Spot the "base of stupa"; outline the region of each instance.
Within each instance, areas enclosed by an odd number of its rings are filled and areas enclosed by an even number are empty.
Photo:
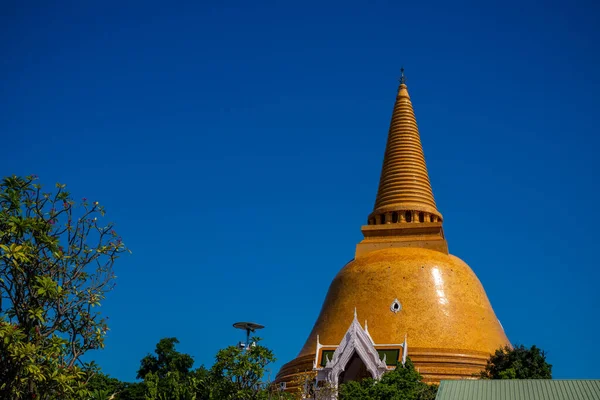
[[[418,372],[422,375],[424,382],[438,384],[442,380],[476,379],[485,367],[490,354],[483,352],[464,350],[421,348],[411,347],[409,351],[409,356]],[[286,390],[291,391],[298,387],[307,372],[312,372],[315,359],[315,353],[299,357],[283,365],[276,377],[276,384],[286,382]]]

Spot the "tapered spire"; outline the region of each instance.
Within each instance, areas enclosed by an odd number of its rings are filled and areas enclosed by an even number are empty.
[[[369,217],[369,224],[374,224],[402,222],[434,222],[441,221],[442,217],[436,206],[428,174],[418,128],[413,108],[407,88],[403,68],[402,74],[390,125],[380,181],[373,213]]]
[[[414,111],[407,88],[405,75],[403,69],[390,125],[379,186],[373,212],[369,215],[367,225],[361,228],[364,238],[357,246],[356,257],[360,257],[372,251],[393,247],[420,247],[448,253],[448,246],[444,236],[442,224],[443,218],[436,206],[428,174]]]

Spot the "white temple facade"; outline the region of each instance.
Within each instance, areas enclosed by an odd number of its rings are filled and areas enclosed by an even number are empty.
[[[399,364],[404,365],[407,355],[407,347],[406,336],[403,344],[376,344],[368,331],[367,320],[362,328],[355,309],[353,320],[339,345],[331,345],[321,344],[317,335],[317,345],[313,369],[316,373],[316,387],[307,398],[314,398],[315,391],[327,391],[329,395],[316,396],[320,399],[335,399],[338,386],[343,383],[350,381],[357,381],[369,377],[379,381],[385,372],[395,369]]]

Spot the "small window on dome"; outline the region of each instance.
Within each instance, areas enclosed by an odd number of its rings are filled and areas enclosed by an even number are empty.
[[[401,303],[397,300],[399,299],[395,299],[392,304],[391,303],[390,309],[392,312],[397,313],[402,309]]]
[[[405,214],[406,223],[407,222],[412,222],[412,213],[410,211],[406,211]]]
[[[423,212],[420,212],[419,215],[419,222],[423,223],[424,221],[425,223],[425,217]]]
[[[392,215],[392,223],[397,223],[398,221],[398,213],[396,212],[395,211]]]
[[[381,224],[385,224],[386,222],[386,218],[385,214],[381,214],[380,218],[381,222]]]

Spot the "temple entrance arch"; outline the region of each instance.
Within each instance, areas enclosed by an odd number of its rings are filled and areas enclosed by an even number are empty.
[[[352,381],[361,381],[366,378],[381,379],[384,373],[395,368],[399,365],[403,366],[407,355],[407,349],[406,336],[403,344],[384,344],[379,351],[376,344],[368,331],[366,320],[364,329],[358,321],[356,308],[353,321],[338,345],[325,345],[320,343],[319,335],[317,335],[316,351],[313,370],[317,372],[314,386],[316,391],[321,392],[319,399],[337,399],[337,391],[340,384]],[[400,358],[400,347],[402,351],[402,358]]]
[[[359,381],[368,377],[378,380],[388,369],[385,355],[382,360],[369,333],[365,321],[365,329],[358,322],[356,310],[355,309],[354,318],[343,338],[339,345],[322,345],[317,334],[317,345],[314,368],[317,372],[317,383],[321,381],[326,382],[334,387],[341,383],[352,381]],[[391,369],[395,368],[396,363],[394,359]]]
[[[368,370],[367,366],[364,362],[355,351],[346,365],[344,370],[340,374],[338,379],[338,383],[346,383],[350,381],[361,381],[366,378],[373,378],[372,374]]]

